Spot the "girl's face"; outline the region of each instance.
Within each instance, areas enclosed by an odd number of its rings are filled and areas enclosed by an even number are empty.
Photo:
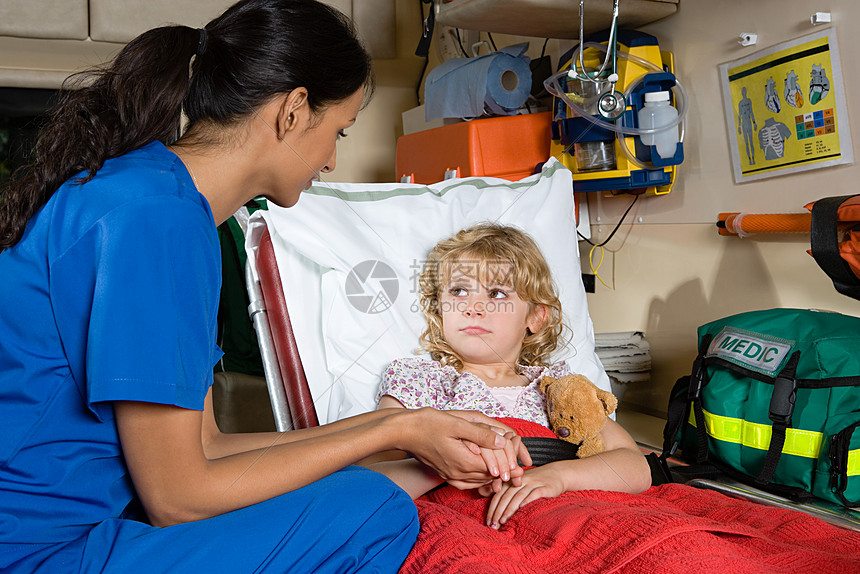
[[[537,333],[543,325],[541,309],[520,298],[512,285],[513,281],[505,280],[511,275],[504,269],[498,269],[492,280],[485,285],[465,271],[466,267],[461,261],[453,267],[450,279],[443,285],[439,298],[444,338],[456,354],[467,364],[479,364],[484,365],[505,363],[510,366],[516,365],[527,329]]]

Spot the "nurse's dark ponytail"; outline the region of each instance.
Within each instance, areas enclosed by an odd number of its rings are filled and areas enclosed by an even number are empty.
[[[106,161],[157,140],[169,145],[179,137],[182,112],[188,117],[187,129],[200,138],[217,138],[218,127],[229,127],[249,117],[271,98],[305,86],[311,111],[318,112],[364,88],[369,96],[373,86],[370,57],[361,45],[349,20],[336,10],[312,0],[242,0],[205,26],[203,31],[184,26],[169,26],[150,30],[130,42],[108,66],[73,76],[65,85],[60,100],[49,113],[36,143],[34,163],[19,170],[0,192],[0,251],[18,243],[30,218],[46,203],[57,188],[78,173],[82,183],[91,179]]]

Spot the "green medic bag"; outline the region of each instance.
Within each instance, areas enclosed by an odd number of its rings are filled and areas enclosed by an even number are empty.
[[[811,495],[847,506],[860,506],[860,329],[860,318],[835,313],[793,309],[774,309],[744,313],[714,321],[698,328],[699,352],[690,375],[679,379],[672,391],[664,437],[663,461],[681,448],[681,459],[695,463],[710,463],[736,478],[795,499]]]

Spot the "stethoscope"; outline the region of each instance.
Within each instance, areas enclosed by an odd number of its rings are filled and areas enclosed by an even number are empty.
[[[614,88],[619,78],[617,71],[617,23],[619,11],[619,0],[614,0],[608,43],[609,48],[599,69],[594,72],[587,72],[584,62],[584,6],[585,0],[580,0],[579,55],[578,59],[581,72],[577,69],[576,60],[572,60],[568,78],[599,84],[608,81],[610,85],[610,89],[599,96],[597,102],[597,110],[600,116],[611,121],[618,119],[624,112],[626,108],[625,96]],[[602,77],[610,61],[612,62],[611,72],[607,77]]]

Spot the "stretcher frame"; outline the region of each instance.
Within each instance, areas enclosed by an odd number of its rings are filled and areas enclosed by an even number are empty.
[[[282,432],[319,425],[312,397],[293,333],[271,237],[266,222],[262,220],[265,227],[260,234],[251,236],[246,249],[255,251],[255,258],[249,258],[245,274],[250,303],[248,310],[258,338],[267,386],[277,430]],[[687,474],[672,472],[672,480],[692,487],[715,490],[725,495],[766,505],[790,509],[808,514],[840,527],[860,532],[860,509],[847,509],[823,500],[797,502],[764,491],[724,476],[692,477]],[[685,465],[670,458],[670,470]],[[643,452],[651,452],[651,448],[643,448]]]
[[[266,226],[259,237],[259,243],[250,247],[256,251],[256,265],[252,265],[250,258],[245,270],[245,276],[250,302],[248,311],[258,339],[267,387],[277,430],[281,432],[319,425],[312,397],[293,333],[271,237]]]

